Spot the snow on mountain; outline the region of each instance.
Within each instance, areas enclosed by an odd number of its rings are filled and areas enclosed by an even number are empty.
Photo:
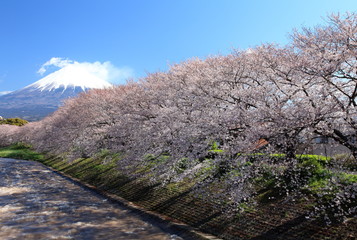
[[[108,82],[99,76],[98,72],[92,72],[87,68],[80,65],[72,64],[74,65],[69,65],[57,71],[50,74],[36,82],[24,88],[26,89],[33,88],[39,89],[42,91],[46,90],[51,91],[55,89],[62,88],[65,90],[68,88],[74,88],[79,87],[84,91],[87,89],[101,89],[113,86]]]
[[[5,95],[11,93],[11,91],[2,91],[1,93],[0,91],[0,96]]]
[[[99,68],[94,65],[86,66],[82,64],[73,63],[62,68],[46,76],[38,81],[19,90],[0,96],[0,115],[7,118],[10,117],[19,117],[31,121],[40,120],[57,109],[63,102],[67,98],[76,96],[81,92],[91,89],[99,89],[108,88],[113,85],[106,81],[108,72]]]

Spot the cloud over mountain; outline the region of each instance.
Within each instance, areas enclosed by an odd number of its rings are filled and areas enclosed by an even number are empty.
[[[73,60],[56,57],[53,57],[41,66],[41,68],[37,71],[40,75],[44,75],[46,72],[55,70],[60,71],[60,70],[67,71],[71,71],[74,76],[86,72],[91,75],[114,84],[118,84],[123,83],[128,79],[134,77],[134,70],[129,67],[123,67],[119,68],[113,65],[111,62],[107,61],[102,63],[98,61],[92,63],[90,62],[78,62]]]

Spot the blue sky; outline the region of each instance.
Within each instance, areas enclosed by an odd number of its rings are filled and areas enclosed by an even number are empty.
[[[282,0],[30,0],[0,0],[0,92],[19,89],[36,81],[44,76],[39,74],[40,67],[54,57],[82,63],[106,62],[127,73],[113,81],[117,83],[124,83],[123,78],[129,76],[136,78],[144,76],[149,72],[166,71],[169,65],[195,57],[203,58],[214,54],[228,54],[233,48],[244,49],[268,42],[286,44],[289,40],[288,36],[292,29],[323,24],[327,14],[336,12],[357,11],[357,0],[298,0],[294,1]]]

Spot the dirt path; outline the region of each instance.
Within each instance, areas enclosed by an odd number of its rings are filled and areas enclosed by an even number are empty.
[[[0,158],[0,239],[81,239],[85,240],[96,239],[145,239],[149,240],[183,239],[173,234],[166,233],[154,224],[143,220],[140,216],[122,207],[87,189],[80,186],[53,172],[37,162]]]

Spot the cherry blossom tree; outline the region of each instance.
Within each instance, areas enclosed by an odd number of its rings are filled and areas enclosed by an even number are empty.
[[[330,137],[350,149],[354,156],[357,157],[357,148],[356,141],[350,141],[356,137],[356,132],[357,128],[356,121],[357,71],[357,63],[356,59],[357,53],[357,14],[347,13],[346,16],[334,15],[330,15],[328,26],[321,26],[314,28],[304,28],[301,32],[295,31],[293,35],[293,45],[294,49],[299,55],[301,60],[297,64],[298,69],[302,73],[304,78],[308,79],[313,83],[324,89],[328,96],[329,101],[326,101],[326,95],[319,95],[314,103],[317,105],[327,105],[332,104],[338,109],[320,124],[316,126],[315,131],[316,133]]]
[[[14,142],[17,142],[17,135],[19,131],[20,127],[15,125],[1,124],[0,125],[0,146],[6,146]]]

